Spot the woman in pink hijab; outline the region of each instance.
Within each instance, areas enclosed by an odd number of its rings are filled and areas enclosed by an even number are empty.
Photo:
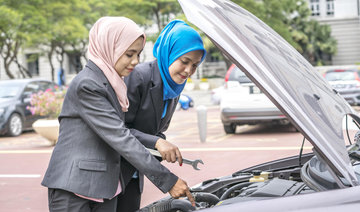
[[[89,60],[85,67],[70,83],[59,118],[60,126],[60,132],[57,143],[53,151],[48,168],[41,184],[48,188],[49,211],[115,211],[118,197],[125,200],[118,205],[126,211],[132,211],[138,207],[139,202],[132,202],[132,195],[138,191],[138,183],[128,183],[137,179],[133,177],[134,167],[142,173],[157,187],[164,193],[169,192],[172,197],[177,198],[181,196],[187,196],[194,206],[194,201],[186,182],[174,175],[146,150],[143,143],[133,136],[130,130],[125,127],[124,120],[125,113],[128,109],[129,103],[126,95],[127,89],[122,78],[130,74],[139,61],[139,56],[145,44],[145,35],[133,21],[124,17],[103,17],[98,20],[91,29],[89,35],[89,45],[88,50]]]

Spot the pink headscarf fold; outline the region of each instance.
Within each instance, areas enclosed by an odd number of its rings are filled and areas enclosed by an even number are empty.
[[[122,111],[127,112],[129,106],[129,102],[127,96],[127,88],[122,77],[119,76],[114,67],[117,61],[137,38],[144,35],[144,46],[146,38],[144,32],[138,27],[136,23],[129,19],[124,17],[102,17],[94,24],[89,33],[88,58],[93,62],[101,69],[110,83],[116,94],[119,102],[122,108]]]

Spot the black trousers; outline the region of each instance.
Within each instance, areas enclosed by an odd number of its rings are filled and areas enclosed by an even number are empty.
[[[141,196],[139,185],[139,178],[132,178],[125,188],[124,192],[118,195],[117,212],[133,212],[139,209],[140,206]]]
[[[49,211],[52,212],[115,212],[117,204],[117,197],[112,198],[114,199],[108,200],[104,199],[103,203],[93,201],[82,198],[74,194],[74,193],[59,189],[54,189],[48,188],[48,197]]]

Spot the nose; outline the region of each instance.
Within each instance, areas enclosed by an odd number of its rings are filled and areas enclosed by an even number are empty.
[[[185,74],[186,72],[189,77],[192,72],[192,66],[186,66],[185,71],[184,69]]]
[[[135,56],[133,60],[132,58],[131,64],[135,66],[136,65],[139,63],[139,58],[137,55],[136,58]]]

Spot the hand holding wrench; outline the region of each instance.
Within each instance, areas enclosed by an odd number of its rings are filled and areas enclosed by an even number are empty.
[[[201,159],[191,160],[183,158],[183,163],[187,164],[192,165],[192,167],[196,170],[200,170],[197,166],[199,163],[204,164],[202,160]],[[147,149],[152,155],[162,158],[161,154],[159,154],[161,153],[157,151],[152,149],[147,148]]]

